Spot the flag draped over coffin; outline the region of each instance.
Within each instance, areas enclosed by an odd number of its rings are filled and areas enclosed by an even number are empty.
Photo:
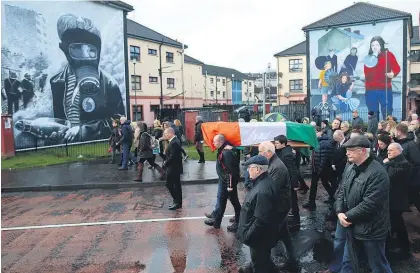
[[[226,140],[235,146],[247,146],[260,143],[264,141],[273,141],[275,136],[284,135],[290,140],[303,142],[312,147],[318,148],[318,143],[314,128],[310,125],[291,122],[257,122],[253,123],[239,122],[206,122],[201,125],[204,140],[209,147],[214,151],[213,138],[218,134],[223,134]]]

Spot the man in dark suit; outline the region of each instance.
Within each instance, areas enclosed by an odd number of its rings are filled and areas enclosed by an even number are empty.
[[[173,199],[173,205],[169,206],[169,210],[174,210],[182,208],[182,190],[180,180],[180,176],[182,172],[182,161],[181,146],[180,142],[176,136],[174,128],[167,128],[164,132],[163,137],[170,142],[169,143],[166,152],[165,151],[166,159],[164,163],[163,162],[163,167],[166,171],[166,185]]]

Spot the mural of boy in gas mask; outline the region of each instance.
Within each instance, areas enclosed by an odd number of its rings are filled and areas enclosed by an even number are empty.
[[[67,58],[68,62],[64,69],[50,79],[53,102],[53,110],[55,118],[66,119],[71,123],[71,127],[66,133],[64,138],[70,141],[81,141],[108,138],[112,131],[112,117],[116,115],[125,115],[125,109],[117,82],[113,77],[99,68],[101,48],[101,36],[100,32],[93,24],[90,19],[79,17],[72,14],[65,14],[60,17],[57,22],[57,29],[58,35],[61,41],[59,46]]]
[[[366,104],[369,111],[373,111],[375,113],[379,113],[379,103],[381,106],[381,110],[384,120],[387,115],[391,115],[393,108],[392,83],[392,79],[398,75],[401,70],[399,65],[393,53],[386,49],[385,48],[385,42],[382,37],[376,36],[371,39],[369,52],[364,62],[365,85],[366,93],[365,92],[366,100]]]

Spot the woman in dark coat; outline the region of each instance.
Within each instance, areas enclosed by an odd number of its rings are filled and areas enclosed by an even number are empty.
[[[113,128],[112,133],[110,137],[109,142],[111,150],[111,162],[110,160],[109,164],[115,164],[115,157],[116,153],[120,148],[119,142],[121,137],[119,129],[119,124],[118,120],[113,120],[112,123]]]
[[[385,167],[388,173],[390,180],[390,190],[389,205],[390,209],[391,231],[392,233],[396,233],[400,249],[394,252],[395,253],[401,254],[407,257],[409,256],[409,240],[408,235],[402,214],[405,212],[409,211],[408,194],[408,182],[411,176],[411,164],[407,161],[402,153],[402,148],[400,144],[396,143],[393,143],[388,146],[388,157],[385,161]]]
[[[158,165],[155,162],[155,158],[153,153],[152,140],[152,136],[148,134],[148,133],[144,131],[140,133],[137,150],[138,150],[138,174],[135,180],[133,181],[137,181],[141,182],[142,181],[142,177],[144,166],[144,161],[148,161],[150,165],[151,166],[157,170],[158,170],[161,175],[161,180],[164,176],[164,172],[162,168]],[[145,130],[141,123],[139,127],[141,130]]]
[[[391,144],[392,140],[389,134],[381,134],[379,136],[378,134],[378,138],[377,142],[378,144],[376,155],[376,160],[377,160],[382,164],[384,164],[384,160],[388,157],[388,146]]]
[[[159,120],[155,120],[154,122],[154,126],[153,135],[156,140],[159,140],[159,150],[160,148],[159,154],[164,161],[165,159],[164,148],[163,144],[163,140],[160,139],[163,137],[163,129]]]

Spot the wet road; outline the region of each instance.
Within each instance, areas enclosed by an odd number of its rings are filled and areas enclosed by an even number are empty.
[[[226,231],[228,219],[224,219],[221,230],[216,231],[203,224],[203,213],[211,211],[215,203],[217,185],[190,185],[183,187],[184,193],[183,209],[176,212],[166,210],[170,200],[165,187],[157,187],[141,189],[107,190],[91,190],[68,192],[2,194],[2,272],[122,272],[150,272],[154,273],[209,272],[222,273],[237,272],[238,267],[250,261],[249,249],[237,242],[234,235]],[[325,230],[324,220],[327,208],[321,201],[316,212],[301,211],[302,230],[294,235],[297,251],[303,268],[301,272],[313,272],[320,269],[324,269],[332,248],[331,236]],[[393,266],[394,272],[420,272],[420,214],[416,212],[406,215],[410,237],[415,256],[408,262],[398,263]],[[233,213],[232,207],[228,205],[227,215]],[[282,261],[283,257],[275,257],[276,262]],[[240,198],[242,201],[245,193],[241,190]],[[304,202],[306,197],[300,197],[300,203]]]

